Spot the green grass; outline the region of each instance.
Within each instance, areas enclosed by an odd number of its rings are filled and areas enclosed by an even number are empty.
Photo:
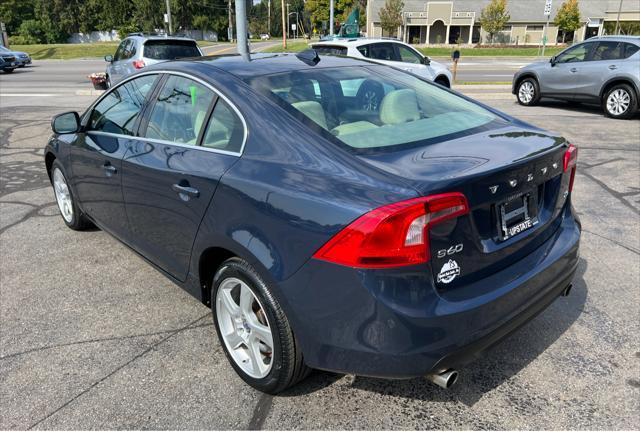
[[[530,57],[538,55],[538,47],[526,47],[520,48],[506,47],[504,48],[496,47],[494,48],[460,48],[461,58],[477,56],[493,56],[497,57],[520,56],[528,56]],[[435,48],[425,47],[427,48],[419,48],[420,51],[426,55],[433,57],[450,57],[455,48],[456,47],[446,48],[439,47]],[[565,47],[549,47],[545,49],[545,56],[551,56],[556,54],[561,51]]]
[[[63,44],[46,44],[24,45],[11,45],[11,49],[28,53],[34,60],[53,59],[61,59],[65,60],[69,59],[88,58],[101,58],[107,55],[114,55],[119,42],[101,42],[99,43]],[[217,42],[201,41],[197,41],[200,47],[212,46]]]
[[[275,46],[266,49],[261,52],[299,52],[309,48],[309,44],[304,41],[287,41],[287,48],[283,49],[281,43]]]
[[[91,58],[100,58],[106,55],[113,55],[118,45],[118,42],[106,42],[102,43],[68,44],[46,44],[24,45],[11,45],[12,50],[27,52],[34,60],[51,59],[64,59]]]

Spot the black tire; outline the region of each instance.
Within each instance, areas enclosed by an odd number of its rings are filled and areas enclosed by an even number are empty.
[[[438,84],[446,88],[450,88],[450,84],[447,78],[443,77],[437,77],[434,81],[434,83]]]
[[[367,78],[360,86],[356,95],[358,106],[362,110],[374,112],[378,110],[385,94],[383,86],[378,82]]]
[[[638,99],[633,88],[627,84],[622,83],[612,86],[604,95],[602,101],[602,107],[605,113],[605,115],[611,118],[622,119],[629,119],[634,115],[638,108]],[[627,101],[626,110],[620,111],[620,105],[616,105],[615,100],[621,98]],[[610,97],[613,99],[611,105],[609,102]]]
[[[271,394],[276,394],[296,384],[308,376],[311,370],[304,363],[302,355],[286,316],[264,281],[251,265],[242,259],[234,257],[225,261],[214,275],[211,292],[211,306],[213,319],[219,341],[224,350],[228,360],[236,372],[247,384],[260,391]],[[265,313],[267,321],[271,329],[273,341],[272,364],[269,373],[261,379],[254,378],[241,369],[228,350],[223,338],[216,313],[216,300],[218,290],[223,281],[230,278],[237,278],[245,283],[256,297]]]
[[[58,201],[57,194],[56,197],[56,201],[62,218],[65,224],[71,229],[80,231],[88,229],[94,226],[81,211],[71,189],[68,185],[67,176],[62,165],[58,160],[54,160],[51,169],[50,176],[55,195],[54,177],[56,170],[59,170],[62,175],[67,186],[71,202],[72,214],[70,220],[67,220],[63,214]]]
[[[11,73],[16,69],[4,69],[4,72],[7,73]]]
[[[516,97],[519,104],[525,106],[532,106],[536,105],[539,101],[541,96],[538,83],[535,78],[528,77],[522,80],[518,85],[516,92]],[[527,94],[531,96],[529,99],[527,96]]]

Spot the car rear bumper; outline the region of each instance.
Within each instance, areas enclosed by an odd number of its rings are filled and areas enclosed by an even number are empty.
[[[386,378],[410,378],[461,366],[473,360],[489,347],[498,342],[542,311],[570,284],[577,267],[580,226],[568,204],[560,227],[546,243],[525,258],[465,289],[476,289],[483,294],[468,298],[458,298],[435,291],[429,265],[400,270],[361,271],[312,259],[297,273],[281,285],[282,300],[307,363],[310,367],[339,372]]]

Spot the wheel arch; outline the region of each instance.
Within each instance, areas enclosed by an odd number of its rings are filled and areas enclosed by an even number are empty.
[[[198,279],[201,290],[202,298],[202,302],[210,306],[209,295],[212,285],[213,277],[220,267],[227,259],[238,256],[237,254],[223,247],[212,246],[202,251],[198,259]]]
[[[612,78],[605,82],[600,92],[599,99],[601,100],[608,91],[614,86],[620,84],[626,84],[630,86],[635,91],[636,101],[640,95],[640,91],[637,86],[633,80],[625,77],[616,77]]]
[[[51,172],[52,166],[54,162],[56,159],[56,157],[53,152],[49,151],[45,154],[45,163],[47,174],[49,178],[50,182],[51,180]]]
[[[540,82],[537,75],[533,72],[525,72],[517,78],[513,86],[513,94],[517,94],[518,88],[518,87],[523,80],[529,78],[533,78],[538,84],[538,89],[539,87],[539,82]]]
[[[444,74],[440,74],[439,76],[438,74],[434,80],[435,83],[443,82],[444,83],[446,88],[451,88],[451,83],[449,78]]]

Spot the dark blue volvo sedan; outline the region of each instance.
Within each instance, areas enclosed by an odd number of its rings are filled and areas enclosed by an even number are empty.
[[[568,294],[577,264],[580,224],[570,203],[578,150],[563,138],[527,124],[443,88],[387,66],[341,57],[318,57],[313,51],[295,55],[256,55],[250,60],[235,56],[165,63],[147,68],[110,89],[83,114],[65,113],[52,119],[53,135],[45,149],[46,166],[63,220],[70,228],[79,230],[94,225],[112,234],[213,310],[216,329],[231,365],[247,383],[264,392],[277,393],[305,378],[311,368],[389,378],[424,376],[444,388],[454,383],[459,368],[546,308],[557,296]]]

